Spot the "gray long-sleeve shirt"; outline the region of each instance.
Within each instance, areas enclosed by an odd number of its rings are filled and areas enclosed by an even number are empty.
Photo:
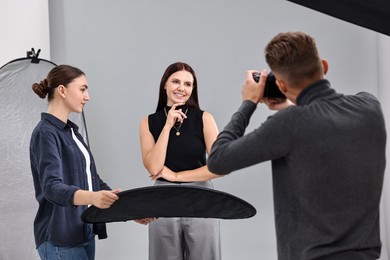
[[[241,106],[221,133],[213,146],[208,161],[209,170],[218,174],[226,174],[265,161],[272,160],[275,218],[277,237],[278,260],[338,259],[375,259],[379,257],[381,246],[379,234],[379,204],[381,195],[385,165],[386,134],[384,120],[379,102],[372,94],[364,93],[353,95],[343,95],[335,92],[327,80],[321,80],[304,89],[297,99],[297,104],[278,112],[253,131],[244,135],[251,116],[257,107],[252,101],[244,101]]]

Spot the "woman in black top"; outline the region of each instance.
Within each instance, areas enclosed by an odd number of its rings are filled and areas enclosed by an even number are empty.
[[[188,184],[212,188],[211,178],[220,177],[209,172],[206,162],[206,155],[209,151],[218,134],[218,130],[214,118],[210,113],[200,110],[198,102],[197,83],[195,72],[188,64],[177,62],[168,67],[162,77],[160,85],[158,106],[155,113],[148,116],[143,119],[140,126],[140,136],[142,155],[144,165],[157,185],[171,184],[182,185]],[[149,224],[149,260],[161,259],[180,260],[196,260],[200,259],[215,260],[221,259],[220,248],[219,221],[215,219],[185,218],[160,218]]]

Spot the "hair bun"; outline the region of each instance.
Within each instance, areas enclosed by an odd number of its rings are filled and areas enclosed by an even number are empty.
[[[46,78],[39,83],[34,83],[32,86],[33,91],[41,98],[44,99],[49,92],[49,89]]]

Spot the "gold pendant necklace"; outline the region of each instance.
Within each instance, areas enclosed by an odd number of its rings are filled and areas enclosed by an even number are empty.
[[[176,136],[180,136],[181,132],[180,134],[180,129],[183,123],[180,123],[177,127],[175,126],[176,122],[173,126],[176,131]],[[166,107],[164,107],[164,111],[167,118],[168,114],[166,110]],[[186,115],[188,111],[188,107],[187,107],[185,112],[185,116]]]

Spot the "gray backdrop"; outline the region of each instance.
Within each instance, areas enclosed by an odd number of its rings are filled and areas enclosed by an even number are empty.
[[[49,2],[50,10],[51,58],[56,64],[68,63],[79,67],[85,71],[89,80],[91,100],[87,105],[85,111],[91,146],[101,176],[114,188],[128,189],[151,185],[141,161],[138,129],[141,118],[154,111],[157,103],[159,81],[165,68],[172,62],[183,61],[192,65],[198,75],[200,104],[203,109],[213,114],[221,130],[241,102],[241,86],[247,69],[261,69],[266,67],[263,57],[264,46],[277,32],[303,30],[316,38],[322,56],[328,59],[330,66],[328,77],[339,92],[354,93],[364,90],[377,94],[377,71],[376,48],[377,34],[283,0],[181,1],[177,0],[161,1],[154,0],[136,1],[118,0],[114,1],[94,0],[58,0]],[[214,181],[215,188],[240,197],[255,205],[259,213],[254,217],[246,220],[221,220],[223,260],[247,259],[276,259],[276,246],[275,242],[270,164],[264,163],[237,172]],[[109,239],[97,242],[97,259],[147,259],[147,227],[132,222],[124,223],[112,223],[108,225]],[[252,120],[248,130],[257,126],[271,113],[260,105]]]

